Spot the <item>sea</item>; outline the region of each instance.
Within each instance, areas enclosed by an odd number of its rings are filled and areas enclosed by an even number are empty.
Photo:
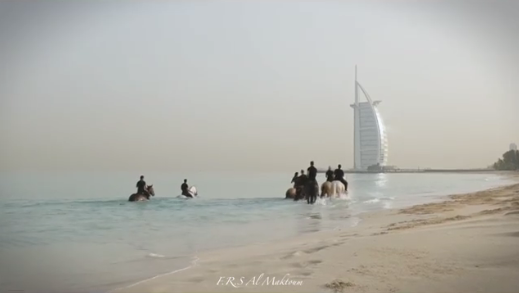
[[[284,199],[286,190],[290,187],[292,173],[250,173],[244,174],[213,172],[183,174],[160,172],[143,174],[148,184],[153,184],[156,194],[149,202],[127,202],[129,195],[136,191],[135,185],[141,174],[134,172],[109,173],[105,172],[59,173],[18,172],[0,174],[0,291],[21,290],[28,292],[109,292],[158,275],[174,272],[190,266],[199,252],[258,243],[273,242],[303,234],[336,229],[344,230],[362,224],[359,215],[366,212],[402,207],[445,199],[445,195],[477,191],[513,183],[510,179],[494,174],[347,174],[350,199],[323,200],[309,206],[305,201],[296,202]],[[177,198],[184,178],[198,189],[199,198],[192,199]],[[321,173],[318,178],[319,184],[325,181]]]

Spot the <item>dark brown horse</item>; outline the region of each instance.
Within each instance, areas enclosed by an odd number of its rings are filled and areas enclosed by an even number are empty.
[[[154,196],[155,195],[153,187],[153,185],[148,185],[150,186],[147,186],[143,194],[133,193],[135,194],[130,195],[128,201],[132,202],[137,201],[145,201],[150,199],[150,196]]]
[[[306,197],[305,191],[304,189],[304,185],[298,185],[296,186],[295,187],[295,192],[294,201],[299,201],[297,200],[305,199]]]
[[[317,181],[315,180],[308,180],[305,185],[304,188],[305,198],[307,199],[307,203],[310,204],[314,204],[316,200],[319,195],[319,186]]]
[[[302,185],[299,185],[295,187],[295,192],[294,201],[305,199],[307,200],[308,204],[313,204],[316,200],[316,199],[319,194],[319,187],[317,181],[313,180],[308,180],[307,182]]]

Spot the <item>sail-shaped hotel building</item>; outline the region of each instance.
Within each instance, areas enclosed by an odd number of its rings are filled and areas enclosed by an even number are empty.
[[[373,101],[367,92],[357,80],[357,67],[355,67],[355,103],[350,106],[354,109],[354,170],[367,170],[368,167],[375,165],[382,167],[387,166],[388,154],[388,143],[386,130],[381,116],[377,108],[380,101]],[[361,92],[366,101],[361,102],[360,96]]]

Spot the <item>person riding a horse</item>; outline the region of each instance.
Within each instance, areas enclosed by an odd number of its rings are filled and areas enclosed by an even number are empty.
[[[184,196],[192,198],[193,197],[189,191],[188,189],[189,187],[187,183],[187,179],[184,179],[184,181],[182,185],[181,186],[182,195],[184,195]]]
[[[338,167],[339,168],[334,171],[335,178],[334,179],[339,181],[343,183],[345,187],[345,188],[347,192],[348,185],[347,181],[344,178],[344,172],[341,168],[341,166],[339,163]]]
[[[308,180],[308,176],[304,173],[304,170],[301,170],[301,175],[299,175],[296,179],[294,183],[294,187],[296,188],[296,195],[294,199],[294,200],[298,200],[304,198],[304,187],[306,184]]]
[[[328,182],[332,182],[334,179],[334,172],[331,168],[331,167],[330,165],[326,173],[326,175],[325,173]]]
[[[293,187],[296,188],[297,188],[298,182],[299,173],[297,172],[296,171],[291,181],[292,184],[293,182]]]
[[[145,192],[143,193],[135,193],[129,196],[128,201],[133,202],[138,201],[142,201],[149,200],[151,196],[154,196],[155,194],[153,187],[153,185],[147,185],[145,188]]]
[[[149,193],[146,189],[147,186],[145,180],[144,182],[144,177],[145,176],[141,175],[139,180],[136,185],[137,190],[137,194],[145,195],[145,196],[149,197]]]
[[[307,170],[308,172],[308,179],[305,185],[305,195],[306,193],[308,203],[314,203],[317,197],[318,193],[318,184],[316,178],[317,174],[317,170],[314,165],[313,161],[310,162],[310,168],[309,166]]]

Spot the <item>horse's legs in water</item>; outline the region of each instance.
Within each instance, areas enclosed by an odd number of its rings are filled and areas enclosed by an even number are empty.
[[[313,182],[312,191],[312,203],[315,203],[317,199],[318,193],[318,187],[317,182]],[[317,185],[317,189],[316,187]]]
[[[309,188],[310,182],[307,182],[304,187],[305,188],[305,192],[307,203],[308,204],[312,203],[311,202],[312,193],[310,192]]]
[[[307,195],[307,203],[310,204],[314,204],[316,200],[317,194],[318,193],[315,186],[317,182],[313,181],[309,181],[306,185]]]
[[[305,190],[304,186],[298,186],[296,189],[296,196],[294,197],[294,201],[297,201],[305,198]]]

